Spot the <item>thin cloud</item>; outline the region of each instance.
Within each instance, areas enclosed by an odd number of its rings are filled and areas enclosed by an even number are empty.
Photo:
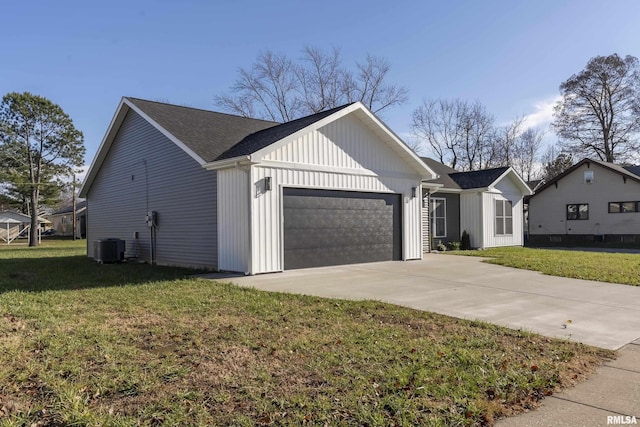
[[[551,122],[553,118],[553,111],[554,107],[561,98],[559,95],[552,98],[549,98],[539,102],[534,105],[534,112],[525,115],[525,123],[527,127],[532,127],[536,128],[547,127]]]

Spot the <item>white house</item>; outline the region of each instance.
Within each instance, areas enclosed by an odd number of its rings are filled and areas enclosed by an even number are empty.
[[[282,124],[126,97],[120,103],[84,181],[79,195],[87,200],[87,229],[88,255],[93,257],[94,241],[110,238],[126,240],[126,255],[165,265],[177,265],[256,274],[306,267],[375,261],[421,259],[423,251],[421,216],[421,182],[437,177],[393,132],[361,103],[354,103]]]
[[[460,241],[462,232],[466,230],[470,237],[470,243],[473,248],[485,248],[505,246],[522,246],[524,242],[523,200],[525,196],[532,194],[530,188],[511,167],[501,167],[474,171],[460,172],[429,158],[422,158],[428,167],[438,174],[438,178],[427,182],[437,186],[423,189],[423,219],[424,236],[430,235],[435,245],[439,241],[445,244],[452,241]]]

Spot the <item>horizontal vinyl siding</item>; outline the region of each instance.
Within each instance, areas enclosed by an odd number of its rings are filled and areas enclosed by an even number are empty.
[[[205,170],[172,142],[134,112],[129,111],[87,196],[89,206],[87,235],[90,257],[93,251],[93,241],[112,237],[126,240],[126,252],[128,256],[137,256],[144,261],[150,261],[150,232],[145,222],[146,213],[153,210],[158,212],[158,222],[156,238],[156,260],[158,264],[217,269],[216,172]],[[134,239],[134,232],[138,232],[138,239]]]
[[[430,225],[430,198],[429,193],[423,192],[422,208],[421,219],[422,237],[423,243],[423,252],[430,252],[431,248]]]
[[[283,270],[282,225],[282,213],[281,206],[282,188],[287,187],[312,188],[335,190],[375,192],[380,193],[396,193],[402,195],[403,229],[402,241],[403,247],[402,259],[418,259],[422,257],[421,210],[421,197],[412,197],[412,187],[419,185],[419,180],[343,174],[281,168],[254,166],[252,172],[251,194],[253,207],[251,227],[253,274]],[[264,177],[271,177],[272,191],[264,191]]]

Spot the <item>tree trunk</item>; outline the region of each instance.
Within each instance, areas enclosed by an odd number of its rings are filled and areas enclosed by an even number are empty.
[[[38,246],[39,243],[38,238],[38,204],[39,194],[37,187],[32,188],[31,195],[31,229],[29,235],[29,246]]]

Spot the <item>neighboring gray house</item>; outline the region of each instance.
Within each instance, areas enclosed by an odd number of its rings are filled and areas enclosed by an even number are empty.
[[[67,206],[47,216],[51,222],[51,226],[55,231],[55,235],[60,236],[73,236],[73,205]],[[76,203],[76,238],[84,238],[86,235],[86,201],[80,201]]]
[[[600,243],[625,244],[640,244],[640,167],[636,166],[625,167],[597,160],[584,159],[565,172],[547,182],[536,191],[529,201],[529,244],[533,246],[566,245],[589,245]]]
[[[79,195],[87,200],[87,254],[93,257],[94,241],[109,238],[125,239],[127,256],[166,265],[176,265],[255,274],[306,267],[374,261],[420,259],[423,252],[420,193],[423,181],[435,178],[435,174],[383,123],[361,103],[354,103],[282,124],[126,97],[120,103],[84,181]]]
[[[431,189],[423,188],[423,201],[424,215],[429,219],[422,222],[425,230],[429,227],[431,233],[423,232],[425,236],[431,236],[434,246],[441,242],[445,244],[454,241],[459,243],[463,230],[469,232],[472,248],[485,248],[503,246],[522,246],[524,241],[523,200],[525,196],[532,194],[528,186],[512,168],[504,167],[466,172],[460,172],[430,158],[422,158],[426,165],[440,176],[427,182],[437,186]]]

